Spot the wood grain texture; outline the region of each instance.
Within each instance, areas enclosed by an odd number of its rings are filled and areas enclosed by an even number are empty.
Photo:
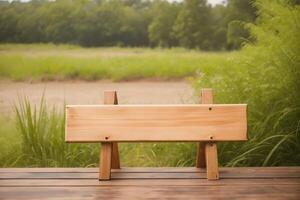
[[[54,200],[69,199],[81,199],[85,200],[100,199],[204,199],[218,199],[222,200],[255,199],[296,200],[300,199],[300,167],[262,167],[220,168],[220,175],[221,179],[218,181],[207,181],[204,169],[192,167],[182,168],[125,168],[112,170],[112,181],[98,181],[98,168],[0,168],[0,200],[6,200],[10,199],[31,200],[35,199],[38,200],[50,199]]]
[[[111,168],[114,169],[120,169],[121,167],[120,163],[120,159],[118,145],[116,142],[112,142],[112,153]]]
[[[197,142],[196,147],[197,148],[196,153],[196,167],[199,168],[206,168],[206,164],[205,151],[205,143],[207,142]]]
[[[124,168],[116,170],[111,170],[111,178],[120,180],[123,179],[206,179],[206,170],[197,168],[186,167],[184,168]],[[99,175],[98,174],[99,171],[98,168],[92,168],[92,171],[90,168],[62,169],[57,169],[55,173],[54,169],[42,168],[44,169],[30,169],[14,172],[1,172],[0,176],[0,180],[17,179],[21,181],[24,179],[97,179]],[[251,178],[258,179],[273,179],[292,178],[296,178],[300,179],[300,168],[294,167],[289,168],[283,167],[273,169],[267,168],[268,169],[252,168],[220,168],[220,177],[227,179],[247,179]]]
[[[113,90],[111,91],[104,91],[104,98],[103,103],[107,105],[117,105],[118,103],[117,92]]]
[[[112,143],[108,142],[102,142],[101,145],[100,155],[99,174],[99,180],[110,180],[111,174],[111,167],[112,149]]]
[[[22,180],[16,179],[6,179],[0,180],[0,187],[39,187],[43,186],[50,187],[66,187],[71,186],[75,187],[80,186],[84,186],[88,187],[93,186],[110,186],[112,191],[114,186],[148,186],[146,187],[155,186],[213,186],[232,185],[237,186],[244,185],[247,187],[257,186],[255,187],[263,187],[266,185],[296,185],[300,186],[300,179],[296,178],[283,178],[277,179],[273,178],[265,179],[259,179],[254,178],[244,179],[227,179],[223,178],[217,181],[209,181],[205,179],[199,179],[177,178],[176,180],[172,179],[165,178],[149,179],[114,179],[111,181],[99,181],[97,177],[97,179],[35,179],[26,179]]]
[[[66,119],[66,142],[107,142],[118,141],[122,142],[133,141],[234,141],[247,140],[247,129],[246,104],[221,105],[223,104],[215,105],[209,104],[207,105],[112,105],[99,105],[67,106]]]
[[[261,199],[284,200],[298,200],[300,194],[299,185],[283,185],[279,184],[277,185],[266,185],[263,187],[254,186],[248,187],[244,185],[240,186],[234,185],[223,185],[215,187],[209,186],[162,186],[114,186],[113,188],[109,187],[82,187],[41,187],[37,189],[36,187],[6,187],[0,188],[1,199],[37,199],[35,200],[46,199],[58,200],[67,199],[78,199],[82,200],[99,199],[168,199],[200,199],[209,200],[213,199],[220,200],[225,200],[252,199],[256,200]]]
[[[21,186],[25,187],[44,186],[60,187],[71,186],[150,186],[157,186],[162,185],[177,186],[181,185],[192,186],[221,186],[230,185],[239,186],[244,185],[248,187],[249,185],[263,187],[263,185],[300,185],[300,167],[265,167],[261,168],[253,167],[227,168],[220,168],[220,175],[221,179],[218,181],[206,181],[205,170],[197,168],[186,167],[188,168],[128,168],[112,170],[112,181],[99,182],[97,174],[98,170],[97,168],[27,168],[23,169],[19,168],[7,168],[0,169],[0,187],[10,187]]]
[[[120,169],[120,159],[119,155],[118,144],[115,142],[113,142],[112,145],[112,153],[111,168],[114,169]],[[104,104],[109,105],[116,105],[118,104],[118,100],[117,93],[116,91],[104,91]]]
[[[300,178],[300,167],[293,166],[295,167],[233,167],[235,168],[229,167],[221,167],[220,170],[221,175],[226,175],[230,174],[230,176],[238,176],[244,178],[249,176],[259,178],[264,178],[266,174],[274,178],[285,177],[296,177]],[[1,179],[3,174],[13,174],[26,173],[33,174],[49,173],[53,173],[58,175],[64,173],[98,173],[100,169],[96,168],[0,168],[0,177]],[[112,172],[121,173],[206,173],[207,170],[193,167],[159,167],[161,168],[153,167],[122,167],[122,169],[112,169]]]
[[[207,142],[205,145],[206,162],[207,174],[207,179],[210,180],[218,180],[219,178],[218,160],[217,148],[217,144],[214,142]]]
[[[199,142],[197,143],[196,160],[196,167],[201,168],[205,168],[206,166],[205,149],[205,142]],[[201,104],[213,104],[213,93],[212,89],[205,88],[201,90],[201,94],[200,99]]]

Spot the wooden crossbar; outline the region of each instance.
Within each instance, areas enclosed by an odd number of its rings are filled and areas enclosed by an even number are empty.
[[[228,141],[247,140],[246,105],[112,105],[95,105],[91,106],[67,106],[66,141],[71,142],[101,142],[116,141],[120,142],[145,141]]]
[[[247,104],[212,104],[212,89],[204,89],[202,92],[202,104],[178,105],[117,105],[117,95],[115,91],[111,91],[105,92],[104,99],[104,105],[68,105],[66,109],[66,123],[65,140],[68,142],[101,142],[100,161],[100,167],[99,180],[110,180],[111,168],[120,169],[120,163],[117,142],[159,142],[163,141],[172,142],[178,141],[183,142],[198,142],[197,149],[196,167],[203,168],[207,168],[207,178],[210,180],[215,180],[219,178],[217,149],[216,141],[240,141],[247,140]]]

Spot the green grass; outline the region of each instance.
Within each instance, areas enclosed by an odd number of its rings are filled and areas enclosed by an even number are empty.
[[[18,102],[20,103],[15,106],[15,117],[8,118],[0,117],[0,148],[1,152],[0,157],[0,167],[93,167],[98,166],[99,160],[99,144],[66,144],[64,140],[64,120],[63,109],[60,110],[47,108],[46,103],[43,99],[39,106],[32,106],[25,97]],[[125,143],[120,144],[121,164],[124,166],[189,166],[195,164],[195,144],[187,143]]]
[[[178,48],[172,49],[129,48],[84,48],[76,46],[68,45],[38,44],[29,45],[13,44],[2,44],[0,47],[0,78],[21,81],[27,80],[31,81],[64,80],[69,80],[78,79],[92,81],[92,80],[109,79],[116,81],[121,81],[141,79],[145,78],[163,80],[176,79],[180,79],[188,77],[193,77],[199,73],[203,67],[217,66],[221,66],[236,54],[232,52],[216,53],[211,52],[209,53],[192,50],[187,50]]]
[[[20,103],[15,106],[15,117],[8,118],[0,117],[0,167],[94,167],[98,166],[99,158],[99,144],[67,144],[64,140],[64,127],[65,123],[64,118],[63,109],[47,108],[46,103],[43,99],[39,106],[32,106],[25,97],[18,102]],[[272,113],[263,120],[254,122],[250,118],[250,139],[246,142],[224,142],[218,144],[219,158],[220,166],[287,166],[300,165],[300,120],[298,123],[298,129],[287,132],[283,132],[279,127],[279,123],[294,114],[298,110],[290,110],[286,109],[281,113]],[[120,143],[121,162],[122,166],[144,166],[148,167],[177,166],[195,166],[196,147],[195,143]],[[274,125],[270,130],[268,124]]]
[[[218,144],[219,158],[220,164],[224,166],[291,166],[300,165],[300,49],[299,41],[300,35],[299,27],[300,11],[299,7],[292,7],[285,2],[257,0],[260,15],[257,25],[249,25],[252,35],[256,42],[245,46],[241,52],[216,54],[212,53],[204,53],[179,49],[164,50],[138,49],[121,49],[117,48],[105,49],[96,49],[103,55],[95,55],[95,65],[100,60],[107,60],[106,70],[115,68],[115,73],[109,74],[116,80],[124,80],[141,77],[140,72],[154,73],[159,78],[166,78],[168,74],[184,75],[180,72],[199,72],[194,80],[195,89],[210,87],[214,89],[214,103],[248,103],[248,124],[249,142],[226,142]],[[99,145],[64,144],[64,119],[63,110],[49,110],[42,101],[39,109],[34,109],[24,98],[16,108],[16,117],[0,119],[0,166],[75,166],[96,166],[98,163]],[[142,144],[121,144],[121,160],[124,166],[193,166],[195,162],[195,143],[144,143]],[[28,60],[40,62],[43,57],[43,48],[48,59],[49,49],[54,46],[34,45],[29,48],[35,53],[26,50],[26,46],[12,46],[10,51],[10,44],[2,47],[8,49],[1,56],[1,63],[3,64],[2,58],[9,55],[16,56],[18,51],[25,64]],[[67,63],[71,61],[76,64],[82,59],[88,62],[93,59],[88,51],[94,52],[95,49],[81,49],[73,46],[60,46],[57,51],[53,52],[54,59],[58,54],[62,57],[68,55]],[[23,76],[28,71],[25,66],[23,72],[16,64],[15,73],[13,68],[1,68],[3,77],[13,78],[16,74],[24,78],[41,77],[38,63],[34,68],[29,67],[27,76]],[[49,70],[55,68],[55,58],[49,66]],[[79,78],[79,67],[77,73],[69,78]],[[70,64],[69,72],[74,70]],[[125,65],[113,65],[114,62]],[[72,61],[71,56],[73,56],[76,62]],[[91,66],[90,70],[97,70]],[[37,76],[32,75],[34,70]],[[40,70],[46,69],[40,66]],[[65,74],[60,71],[56,73]],[[62,60],[57,60],[58,64]]]

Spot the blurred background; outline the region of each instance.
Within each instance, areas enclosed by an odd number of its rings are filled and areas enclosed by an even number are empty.
[[[171,0],[167,1],[155,0],[69,0],[46,1],[44,0],[24,1],[5,1],[1,0],[1,6],[0,23],[1,33],[0,38],[1,42],[28,43],[62,43],[75,44],[87,47],[108,46],[129,47],[183,47],[191,49],[212,50],[228,50],[239,49],[243,41],[251,39],[249,33],[244,29],[243,24],[250,22],[254,22],[256,18],[256,8],[250,0],[232,0],[228,1],[220,0],[192,0],[182,1]]]
[[[0,167],[97,167],[99,159],[99,144],[64,144],[64,104],[101,104],[104,90],[118,90],[119,104],[182,104],[199,103],[200,88],[214,88],[214,103],[248,103],[249,142],[218,143],[219,161],[222,166],[287,166],[300,165],[300,1],[296,0],[176,0],[59,0],[7,1],[0,0]],[[125,166],[195,166],[196,147],[194,143],[146,143],[144,144],[120,144],[121,164]]]

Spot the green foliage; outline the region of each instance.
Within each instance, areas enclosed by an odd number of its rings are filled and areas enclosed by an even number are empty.
[[[20,154],[17,161],[13,161],[16,166],[29,166],[34,167],[38,166],[42,167],[47,166],[54,167],[59,166],[63,167],[74,166],[96,166],[99,153],[97,150],[98,145],[67,145],[64,141],[64,115],[58,113],[54,108],[51,110],[46,110],[47,108],[44,100],[42,99],[39,108],[32,107],[26,98],[21,100],[19,105],[15,107],[16,115],[16,122],[21,142],[17,149]]]
[[[209,45],[209,41],[210,23],[209,21],[211,16],[210,11],[206,4],[206,0],[186,0],[183,6],[178,15],[175,23],[173,28],[175,37],[178,39],[180,45],[187,48],[193,48],[208,49]]]
[[[169,4],[168,2],[164,1],[159,1],[155,6],[154,10],[155,14],[154,18],[149,26],[148,31],[149,29],[149,37],[151,42],[161,47],[168,47],[175,46],[176,44],[176,40],[173,36],[172,33],[172,29],[174,25],[179,9],[179,6],[175,4]]]
[[[226,37],[227,31],[227,24],[228,22],[226,21],[224,16],[226,16],[227,12],[227,7],[223,5],[216,5],[216,6],[211,8],[211,12],[212,14],[211,18],[212,24],[211,22],[212,29],[210,34],[211,36],[211,49],[217,49],[222,50],[226,49],[227,45]]]
[[[0,4],[0,42],[20,42],[24,43],[43,42],[68,43],[79,44],[85,46],[110,46],[115,45],[142,46],[148,44],[147,27],[150,22],[148,14],[149,4],[136,3],[127,5],[129,3],[118,0],[111,1],[109,0],[100,1],[78,0],[73,1],[65,0],[49,1],[44,1],[14,2]]]
[[[254,0],[229,0],[228,3],[226,16],[226,20],[229,21],[236,20],[246,22],[254,22],[254,21],[256,18],[256,7],[252,4],[254,4]]]
[[[299,42],[300,34],[300,6],[286,1],[257,0],[256,4],[259,16],[256,25],[251,24],[247,25],[255,42],[246,45],[240,53],[208,54],[179,49],[165,50],[133,49],[104,49],[105,56],[98,60],[100,49],[82,49],[75,46],[58,46],[51,52],[52,45],[32,45],[30,51],[35,53],[29,57],[28,46],[16,45],[2,45],[0,49],[5,49],[6,54],[1,55],[1,63],[8,67],[0,67],[2,76],[26,78],[62,74],[67,77],[73,77],[108,76],[111,72],[116,78],[132,77],[168,77],[165,75],[179,75],[198,72],[200,77],[195,82],[196,91],[204,87],[212,87],[215,92],[215,103],[248,103],[249,131],[249,142],[221,143],[218,146],[220,164],[224,166],[287,166],[300,165],[300,65],[300,46]],[[34,109],[25,99],[16,110],[17,116],[14,120],[0,119],[0,166],[97,166],[99,146],[95,145],[65,144],[63,138],[64,116],[55,111],[46,110],[44,102],[38,109]],[[126,166],[193,166],[195,162],[195,145],[184,143],[161,144],[149,143],[145,144],[121,144],[121,163]],[[56,57],[55,53],[63,56],[70,55],[77,65],[68,60]],[[111,60],[107,59],[113,51],[117,55]],[[21,61],[8,65],[12,60],[16,60],[18,55]],[[17,129],[13,128],[11,123],[16,120]],[[92,62],[84,65],[84,58]],[[53,58],[44,56],[52,52]],[[30,59],[30,64],[23,65],[19,63],[26,63]],[[44,60],[41,64],[37,58]],[[76,59],[74,55],[82,57]],[[93,59],[91,55],[98,57]],[[23,53],[26,48],[27,54]],[[13,55],[9,56],[10,50]],[[96,68],[87,66],[97,66]]]
[[[258,0],[256,4],[259,16],[257,21],[257,25],[249,24],[248,26],[252,35],[256,42],[245,46],[242,52],[230,62],[225,63],[221,66],[203,69],[203,74],[196,83],[197,87],[212,87],[215,91],[216,99],[216,103],[248,103],[248,107],[250,141],[243,143],[238,143],[234,146],[225,143],[220,146],[220,151],[225,152],[221,162],[225,163],[229,166],[239,166],[296,165],[300,165],[300,103],[300,81],[300,59],[299,61],[300,45],[299,41],[300,35],[299,27],[300,11],[300,7],[291,5],[288,1],[266,1]]]
[[[30,1],[26,2],[14,1],[10,2],[0,1],[0,42],[33,43],[45,42],[78,44],[82,46],[153,46],[168,47],[179,46],[191,48],[198,48],[208,50],[222,50],[227,48],[226,40],[227,26],[231,21],[236,20],[247,22],[254,20],[253,11],[249,0],[238,1],[232,0],[228,2],[228,5],[219,5],[214,7],[210,7],[205,0],[187,0],[182,3],[171,2],[164,0],[157,0],[153,1],[149,0],[103,0],[99,1],[83,0],[44,0],[42,1]]]
[[[125,48],[82,48],[77,46],[65,45],[11,45],[0,45],[0,79],[9,79],[17,81],[27,80],[31,81],[72,80],[77,79],[93,81],[93,80],[108,79],[116,81],[134,80],[145,78],[152,78],[158,80],[181,79],[195,76],[198,71],[203,67],[225,62],[228,56],[234,56],[235,52],[227,53],[206,53],[192,50],[188,50],[176,48],[170,49]]]
[[[19,104],[15,108],[16,118],[10,119],[0,118],[0,148],[1,152],[0,157],[0,167],[94,167],[98,166],[99,160],[99,152],[100,146],[97,144],[67,144],[64,140],[64,125],[65,127],[64,115],[57,111],[55,108],[51,109],[47,108],[46,103],[43,99],[38,107],[33,107],[26,98],[19,99]],[[156,144],[154,143],[130,144],[120,144],[121,162],[123,166],[189,166],[194,164],[195,145],[183,143],[162,143]],[[14,121],[17,129],[14,128],[13,123]]]
[[[248,31],[245,26],[245,24],[250,22],[254,22],[256,18],[256,8],[253,4],[253,1],[245,0],[230,0],[228,3],[226,16],[226,20],[228,25],[227,30],[227,45],[228,49],[239,49],[245,41],[249,40],[250,39],[250,35]]]
[[[232,21],[228,24],[227,38],[227,42],[230,49],[237,49],[241,47],[244,42],[245,42],[247,37],[249,37],[248,31],[245,29],[245,25],[243,22],[236,20]]]

